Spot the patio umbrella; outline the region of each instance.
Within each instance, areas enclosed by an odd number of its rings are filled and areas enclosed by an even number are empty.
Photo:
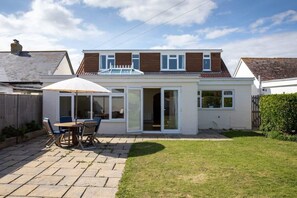
[[[77,107],[78,97],[77,99],[78,93],[95,93],[93,92],[102,93],[109,93],[110,91],[103,87],[98,84],[92,82],[84,79],[78,77],[78,76],[73,78],[65,80],[55,83],[52,84],[41,89],[44,89],[42,90],[61,91],[75,93],[76,95],[76,102],[75,107],[76,105],[75,118],[75,122],[77,122]]]

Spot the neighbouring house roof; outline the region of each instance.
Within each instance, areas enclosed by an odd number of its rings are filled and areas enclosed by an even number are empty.
[[[258,80],[258,78],[259,74],[261,79],[263,81],[278,79],[292,78],[297,77],[297,58],[242,58],[242,60],[247,66]]]
[[[68,63],[69,63],[71,72],[74,73],[71,63],[69,59],[67,51],[22,51],[20,55],[15,55],[8,52],[0,52],[0,82],[40,82],[40,75],[46,75],[53,74],[65,56],[66,56]]]

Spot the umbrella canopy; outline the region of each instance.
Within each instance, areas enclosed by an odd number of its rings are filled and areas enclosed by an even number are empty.
[[[97,84],[92,82],[78,77],[76,77],[69,79],[54,83],[41,89],[45,90],[60,91],[61,91],[77,93],[84,92],[82,93],[93,92],[109,93],[110,91],[103,87]]]
[[[55,83],[52,84],[41,89],[44,89],[42,90],[60,91],[76,93],[76,98],[78,95],[78,93],[95,93],[93,92],[102,93],[109,93],[110,91],[103,87],[97,84],[92,82],[78,77],[76,77],[69,79],[65,80]],[[77,101],[79,100],[76,100],[75,109],[75,120],[77,123]]]

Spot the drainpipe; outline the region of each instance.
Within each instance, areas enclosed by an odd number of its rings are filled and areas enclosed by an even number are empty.
[[[262,95],[262,84],[261,77],[262,76],[258,75],[259,87],[259,95]]]

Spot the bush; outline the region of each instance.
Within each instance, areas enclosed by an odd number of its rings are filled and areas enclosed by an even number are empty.
[[[260,108],[261,124],[260,129],[264,131],[273,131],[292,132],[293,130],[297,131],[297,93],[293,94],[288,94],[270,95],[262,96],[260,99]]]
[[[297,142],[297,135],[292,135],[284,133],[277,131],[272,131],[268,132],[265,132],[265,136],[269,138],[281,140],[286,141],[292,141]]]
[[[40,125],[38,124],[33,120],[30,122],[25,124],[19,128],[14,128],[16,127],[12,126],[11,125],[2,129],[2,136],[6,137],[7,138],[20,136],[22,137],[26,133],[34,131],[41,129]]]
[[[26,129],[26,133],[27,132],[35,131],[41,129],[41,127],[38,123],[37,124],[35,120],[32,120],[30,123],[26,123],[25,125]]]
[[[18,136],[19,132],[19,130],[14,127],[10,125],[11,126],[5,127],[2,129],[2,135],[6,137],[7,138],[14,137]]]

